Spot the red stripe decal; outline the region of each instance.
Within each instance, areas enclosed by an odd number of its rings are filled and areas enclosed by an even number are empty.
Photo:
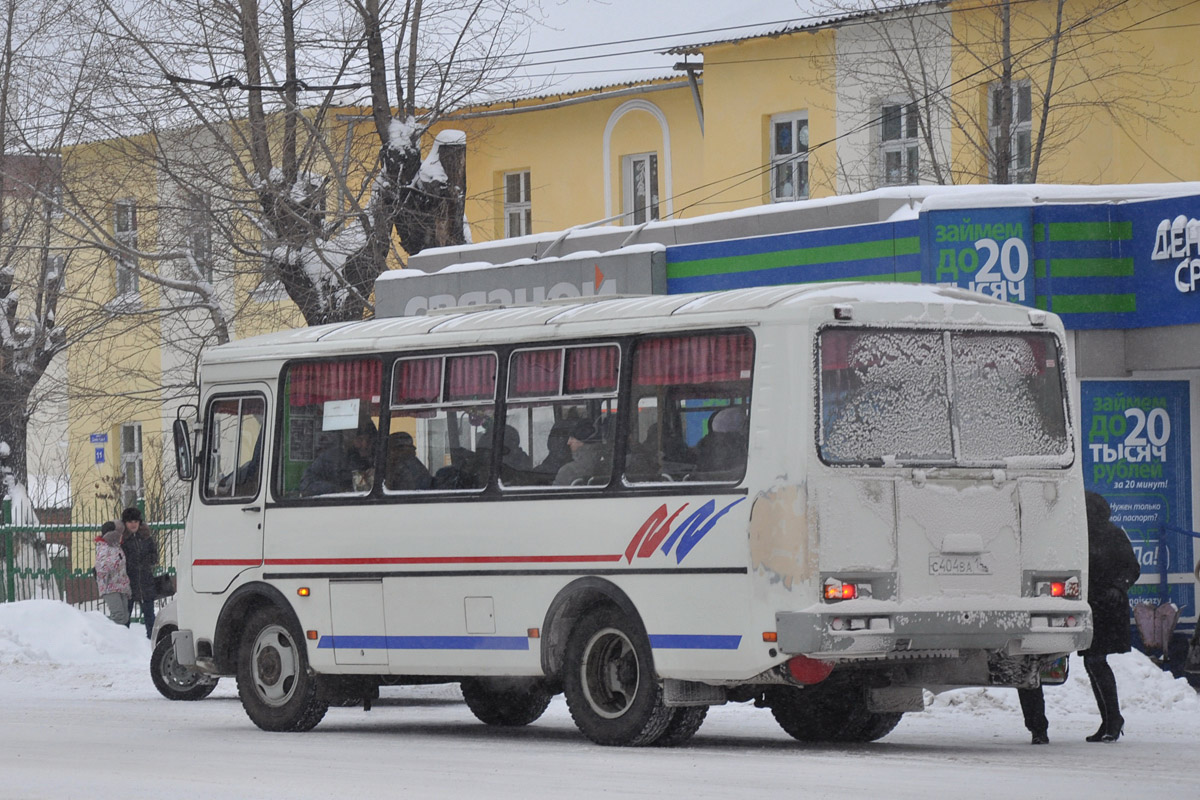
[[[376,558],[276,558],[263,561],[252,559],[195,559],[192,566],[296,566],[395,565],[507,564],[526,563],[579,563],[618,562],[621,558],[620,554],[608,555],[509,556],[416,557]]]
[[[266,559],[265,564],[269,566],[322,565],[422,565],[544,563],[615,562],[620,560],[620,554],[615,555],[509,556],[416,557],[401,557],[313,559],[298,558],[294,559]]]

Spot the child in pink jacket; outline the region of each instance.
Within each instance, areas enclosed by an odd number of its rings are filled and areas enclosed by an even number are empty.
[[[96,540],[96,558],[95,571],[100,597],[104,602],[110,617],[114,622],[128,627],[130,622],[129,604],[131,589],[126,569],[126,558],[121,546],[123,526],[110,521],[102,526],[100,535]]]

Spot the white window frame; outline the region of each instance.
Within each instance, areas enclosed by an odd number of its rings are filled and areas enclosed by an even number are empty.
[[[138,223],[136,202],[130,199],[123,199],[114,201],[113,220],[114,239],[120,244],[135,250],[138,246]],[[129,258],[118,256],[116,262],[115,288],[117,298],[136,297],[139,293],[139,280],[137,272],[138,261],[136,255]]]
[[[119,463],[121,486],[121,499],[123,507],[129,507],[135,504],[136,500],[144,496],[143,443],[141,422],[130,422],[121,425],[119,444],[120,448],[120,459]],[[127,481],[128,469],[132,465],[135,478],[136,485],[131,484]],[[126,449],[126,439],[127,431],[132,438],[133,450]]]
[[[917,101],[890,99],[879,103],[879,156],[880,186],[915,185],[920,182],[920,111]],[[898,121],[898,126],[893,130],[889,130],[893,121]]]
[[[1010,138],[1010,151],[1008,155],[1010,182],[1015,183],[1029,183],[1032,178],[1032,88],[1029,80],[1011,82],[1012,98],[1012,122]],[[996,166],[1001,156],[999,149],[1000,130],[998,121],[997,104],[1000,99],[1001,84],[991,83],[988,90],[988,128],[993,158],[989,164],[989,180],[996,181]]]
[[[503,173],[503,193],[504,237],[509,238],[528,235],[532,232],[531,201],[531,175],[530,170]]]
[[[637,224],[660,219],[660,197],[658,185],[658,152],[648,152],[623,156],[622,161],[623,204],[624,224]],[[635,177],[640,170],[641,174],[647,176],[646,188],[648,196],[644,204],[638,206],[638,193],[635,186]]]
[[[809,146],[809,124],[807,112],[794,112],[771,116],[769,130],[771,202],[786,202],[809,198],[808,150]],[[779,134],[783,125],[788,127],[788,148],[781,148]]]

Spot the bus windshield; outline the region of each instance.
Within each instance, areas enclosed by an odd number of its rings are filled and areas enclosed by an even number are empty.
[[[891,329],[837,329],[825,329],[820,336],[821,358],[819,452],[826,463],[876,465],[896,463],[971,466],[1067,466],[1073,458],[1067,428],[1060,354],[1054,336],[1040,333],[960,332]]]

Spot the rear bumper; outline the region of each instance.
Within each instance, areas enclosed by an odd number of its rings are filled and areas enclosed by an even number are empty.
[[[785,653],[844,660],[884,657],[899,653],[917,654],[921,651],[958,650],[999,651],[1011,656],[1024,655],[1058,654],[1085,649],[1092,638],[1091,615],[1087,603],[1062,604],[1052,611],[1021,609],[986,610],[925,611],[871,610],[858,605],[854,610],[826,606],[814,611],[782,612],[775,615],[779,649]],[[1073,618],[1074,626],[1067,627],[1068,618]]]

